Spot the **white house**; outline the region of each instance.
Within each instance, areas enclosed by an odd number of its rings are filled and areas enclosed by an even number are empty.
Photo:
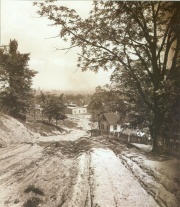
[[[101,132],[109,133],[110,132],[120,132],[129,136],[129,137],[133,135],[141,137],[145,134],[143,132],[137,129],[126,128],[122,128],[120,121],[120,117],[119,114],[110,112],[112,113],[105,113],[100,116],[99,123],[99,128]]]
[[[103,133],[103,131],[106,132],[121,132],[122,130],[122,128],[119,122],[120,116],[116,113],[112,113],[112,112],[110,113],[106,113],[102,114],[99,120],[99,128]]]
[[[43,108],[38,104],[35,104],[34,109],[34,113],[35,111],[36,115],[42,115]]]
[[[74,104],[70,104],[67,106],[66,113],[69,114],[77,115],[80,114],[87,114],[87,107],[85,106],[77,106]]]

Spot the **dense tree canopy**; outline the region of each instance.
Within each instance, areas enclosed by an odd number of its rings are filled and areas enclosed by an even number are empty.
[[[125,116],[126,111],[124,107],[125,107],[125,97],[117,90],[111,86],[107,85],[106,85],[103,87],[100,86],[96,87],[95,93],[92,95],[89,103],[88,108],[92,115],[92,119],[93,121],[97,121],[98,118],[102,113],[107,112],[117,112],[121,113],[122,116],[120,117],[123,117],[123,122],[125,122],[126,121]]]
[[[92,120],[93,122],[97,122],[98,121],[98,117],[99,117],[101,113],[105,112],[105,97],[106,91],[102,88],[100,86],[98,87],[97,87],[95,92],[91,97],[91,99],[88,105],[88,109],[92,115]]]
[[[29,54],[21,54],[18,50],[18,44],[16,40],[11,40],[9,44],[9,46],[0,49],[0,89],[1,87],[0,96],[0,101],[3,108],[13,116],[17,118],[21,118],[26,114],[30,107],[33,94],[33,92],[31,88],[32,84],[32,78],[35,76],[36,72],[28,68]]]
[[[45,16],[49,18],[54,26],[60,26],[60,37],[66,41],[70,40],[71,44],[69,49],[77,46],[82,49],[78,59],[78,65],[83,71],[90,70],[97,72],[101,68],[107,70],[112,69],[114,72],[112,78],[113,83],[118,87],[120,91],[128,97],[134,107],[132,111],[136,110],[137,119],[141,117],[141,121],[146,122],[151,132],[151,135],[154,140],[154,151],[158,151],[162,149],[163,142],[162,137],[162,131],[165,119],[175,103],[177,103],[177,97],[179,97],[179,86],[180,34],[180,2],[151,2],[107,1],[94,1],[94,6],[88,18],[84,20],[75,11],[62,6],[57,6],[53,0],[43,2],[35,3],[39,8],[39,12],[40,16]]]
[[[66,118],[65,111],[65,107],[63,98],[63,94],[59,96],[52,95],[48,94],[41,93],[39,97],[41,105],[43,109],[42,113],[48,118],[48,119],[50,123],[53,119],[56,120],[56,126],[58,120],[64,120]]]

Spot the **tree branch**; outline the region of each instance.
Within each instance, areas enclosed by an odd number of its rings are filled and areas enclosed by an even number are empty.
[[[138,56],[146,70],[147,71],[149,76],[150,76],[150,77],[152,81],[152,73],[150,72],[148,67],[144,59],[137,50],[138,49],[134,48],[136,51],[137,56]]]
[[[137,88],[137,89],[139,93],[143,99],[146,105],[153,111],[154,111],[153,105],[145,98],[148,97],[144,94],[141,84],[140,80],[138,78],[134,73],[132,69],[131,65],[130,61],[131,62],[128,55],[127,55],[125,50],[123,51],[125,52],[128,62],[128,68],[125,68],[126,70],[129,69],[128,71],[130,72],[131,76],[134,80],[136,84]]]
[[[67,48],[56,48],[54,51],[54,52],[60,50],[68,50],[68,51],[73,48],[79,46],[77,45],[73,45],[75,46],[71,46]]]

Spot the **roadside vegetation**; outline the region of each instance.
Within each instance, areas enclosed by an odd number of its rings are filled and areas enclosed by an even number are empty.
[[[62,133],[66,131],[62,128],[46,121],[39,120],[35,120],[37,121],[29,122],[24,123],[26,127],[32,131],[36,132],[43,136],[48,136],[61,134]]]
[[[46,119],[41,117],[36,117],[35,121],[34,118],[28,116],[26,123],[23,124],[29,129],[34,132],[36,132],[43,136],[49,136],[68,133],[69,130],[75,128],[77,128],[78,124],[71,120],[67,118],[68,119],[63,120],[59,120],[57,124],[55,120],[50,123],[46,117]]]
[[[30,59],[30,54],[26,53],[27,54],[20,53],[18,50],[18,42],[15,40],[10,40],[9,45],[0,48],[0,102],[1,110],[6,113],[14,117],[14,118],[18,118],[22,120],[26,120],[26,115],[30,108],[32,102],[33,96],[33,91],[31,87],[32,85],[32,80],[36,73],[35,71],[28,68],[28,62]]]
[[[41,93],[39,97],[38,96],[39,102],[42,108],[41,115],[42,117],[46,117],[50,124],[53,120],[53,118],[56,122],[56,127],[57,125],[58,120],[64,120],[68,117],[65,114],[65,108],[63,94],[59,95],[61,96],[57,96],[50,94],[46,94],[42,92]]]

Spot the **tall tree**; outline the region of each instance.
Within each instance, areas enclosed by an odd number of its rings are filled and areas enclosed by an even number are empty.
[[[98,121],[98,117],[99,117],[101,113],[105,112],[105,105],[104,107],[105,98],[104,100],[105,90],[99,86],[97,88],[96,86],[96,90],[95,92],[91,97],[91,99],[88,106],[88,111],[89,109],[92,115],[92,120],[93,122],[97,122]]]
[[[43,113],[48,119],[50,123],[54,118],[56,122],[56,127],[57,125],[57,121],[60,120],[64,120],[66,118],[65,111],[65,107],[63,97],[65,95],[61,94],[60,96],[51,95],[49,94],[45,94],[41,92],[40,98],[41,104],[42,102]]]
[[[109,85],[106,85],[102,87],[100,86],[96,87],[95,93],[91,96],[91,99],[89,103],[88,108],[91,112],[95,121],[97,121],[98,116],[103,113],[106,112],[118,112],[122,114],[123,116],[124,109],[123,105],[124,101],[124,96],[123,98],[122,93],[119,93],[119,91],[114,89],[114,88]]]
[[[32,78],[35,76],[36,72],[28,68],[29,54],[21,54],[18,50],[18,44],[16,40],[10,40],[9,46],[7,48],[3,49],[0,50],[0,64],[1,68],[0,72],[1,82],[1,86],[0,99],[1,103],[6,110],[13,116],[17,118],[25,118],[25,115],[29,109],[31,103],[32,95],[33,97],[33,92],[31,88],[32,84]]]
[[[173,101],[178,92],[176,83],[179,82],[180,36],[180,2],[156,2],[152,1],[148,2],[132,2],[126,1],[122,2],[116,1],[94,1],[94,6],[88,19],[83,20],[75,11],[62,6],[58,6],[54,4],[54,0],[50,0],[43,3],[34,3],[40,8],[38,13],[42,16],[46,16],[52,21],[54,26],[60,26],[60,37],[67,41],[68,38],[71,42],[69,49],[78,46],[83,50],[79,55],[78,60],[78,66],[84,71],[88,69],[97,72],[101,67],[105,70],[112,69],[119,72],[119,76],[127,76],[131,82],[127,89],[131,90],[134,86],[134,91],[143,103],[145,108],[144,113],[151,113],[152,119],[152,131],[151,135],[154,140],[153,146],[153,150],[157,152],[161,151],[163,143],[162,136],[162,130],[164,122],[164,118],[167,112],[172,106]],[[126,81],[121,85],[126,85]],[[134,101],[135,106],[138,101]]]

